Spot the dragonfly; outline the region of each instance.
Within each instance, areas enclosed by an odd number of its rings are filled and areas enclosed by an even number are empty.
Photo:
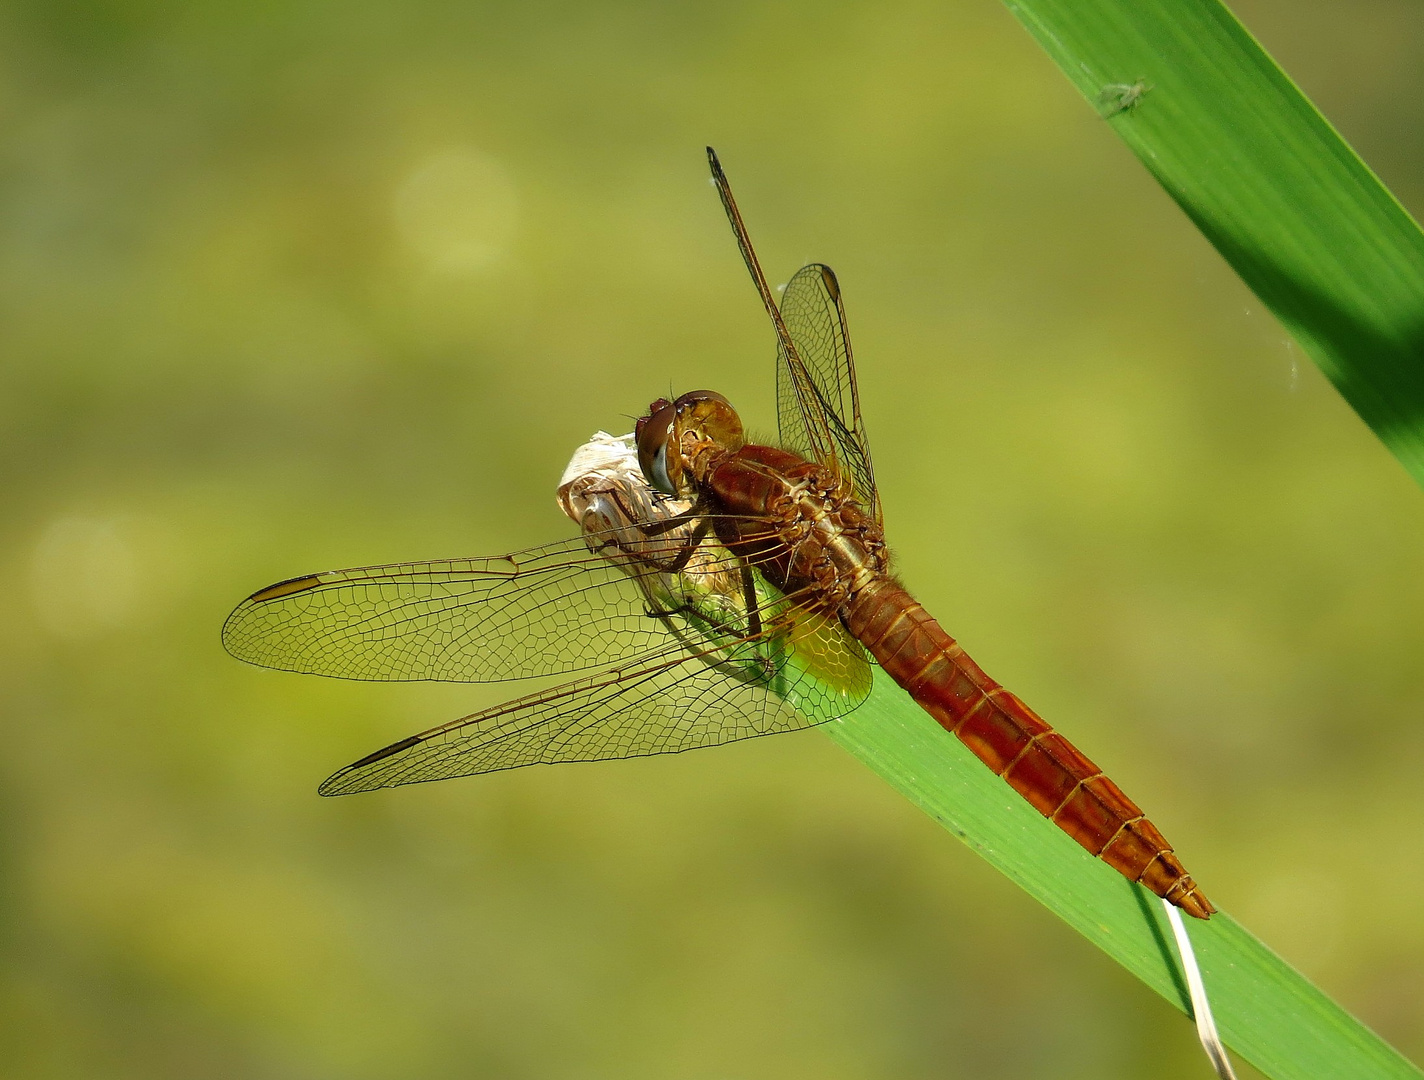
[[[236,607],[223,626],[223,642],[234,657],[269,668],[357,680],[487,682],[567,675],[570,680],[409,736],[341,768],[319,786],[322,795],[340,795],[531,765],[672,753],[813,726],[851,714],[870,694],[874,663],[1014,790],[1088,851],[1194,917],[1208,918],[1215,910],[1157,828],[1105,773],[1029,707],[986,675],[892,575],[840,286],[830,267],[815,262],[798,270],[777,298],[769,287],[717,154],[707,148],[712,180],[775,335],[778,446],[750,443],[728,398],[706,389],[654,401],[628,436],[597,435],[576,452],[558,487],[559,506],[580,528],[573,539],[498,557],[402,563],[307,574],[261,588]]]

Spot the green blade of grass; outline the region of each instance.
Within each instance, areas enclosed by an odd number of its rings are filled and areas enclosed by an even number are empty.
[[[1177,1007],[1189,1013],[1189,1002],[1166,917],[1157,898],[1093,857],[1033,809],[956,739],[951,737],[885,675],[877,671],[873,696],[851,716],[821,729],[1057,915]],[[1415,1078],[1422,1075],[1405,1059],[1326,996],[1227,915],[1221,911],[1208,921],[1186,920],[1223,1039],[1235,1051],[1274,1080]]]
[[[1226,8],[1214,0],[1006,0],[1007,5],[1084,95],[1099,108],[1104,86],[1147,84],[1136,105],[1108,118],[1118,134],[1415,478],[1424,485],[1424,234],[1398,202]]]
[[[1420,484],[1424,482],[1424,233],[1226,8],[1209,0],[1005,0],[1008,6],[1194,222]],[[828,734],[1080,932],[1185,1012],[1190,1007],[1158,901],[1087,854],[1029,807],[882,676],[868,704]],[[1224,1039],[1233,1049],[1273,1079],[1419,1077],[1419,1071],[1223,913],[1189,926]]]

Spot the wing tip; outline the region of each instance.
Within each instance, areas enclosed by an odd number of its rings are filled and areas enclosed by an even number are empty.
[[[343,783],[352,779],[357,772],[365,767],[401,753],[423,741],[423,736],[413,735],[371,753],[334,773],[319,785],[318,794],[325,797],[352,794],[370,790],[389,785],[381,784],[362,785],[355,783]]]
[[[277,582],[257,591],[247,599],[246,604],[259,604],[314,588],[321,583],[321,574],[307,574]]]

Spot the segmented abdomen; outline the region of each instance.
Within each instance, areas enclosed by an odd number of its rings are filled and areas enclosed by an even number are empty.
[[[847,626],[883,667],[930,714],[1035,807],[1087,849],[1132,880],[1137,881],[1195,917],[1207,918],[1215,909],[1191,879],[1160,832],[1104,773],[1030,708],[983,673],[967,654],[907,592],[890,578],[881,575],[858,591],[841,614]]]

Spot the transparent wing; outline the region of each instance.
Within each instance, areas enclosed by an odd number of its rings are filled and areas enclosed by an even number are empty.
[[[858,391],[838,283],[830,269],[817,263],[802,268],[789,283],[779,306],[773,297],[721,165],[713,149],[707,148],[712,176],[745,263],[772,322],[778,341],[778,407],[780,434],[786,448],[835,469],[852,482],[858,498],[879,521],[881,514],[858,402]]]
[[[851,481],[858,500],[880,521],[880,506],[860,407],[853,358],[839,286],[832,269],[822,264],[809,264],[797,272],[784,290],[779,311],[795,350],[779,349],[777,388],[779,434],[784,446],[812,459],[823,460],[821,447],[830,442],[842,475]]]
[[[656,572],[676,555],[681,538],[632,540],[623,531],[581,537],[496,558],[417,562],[332,571],[295,578],[259,590],[231,612],[222,629],[223,644],[235,657],[264,667],[357,680],[485,682],[572,672],[603,666],[613,657],[632,658],[657,653],[669,644],[667,613],[713,602],[708,595],[721,591],[728,617],[746,615],[737,598],[743,561],[711,544],[697,554],[697,576]],[[635,579],[625,567],[646,559],[647,575]]]
[[[599,760],[681,752],[757,736],[801,729],[843,715],[858,706],[870,690],[870,669],[862,650],[838,625],[789,607],[763,634],[694,651],[672,648],[634,665],[615,668],[463,718],[397,742],[334,773],[318,789],[322,795],[338,795],[544,763]]]

